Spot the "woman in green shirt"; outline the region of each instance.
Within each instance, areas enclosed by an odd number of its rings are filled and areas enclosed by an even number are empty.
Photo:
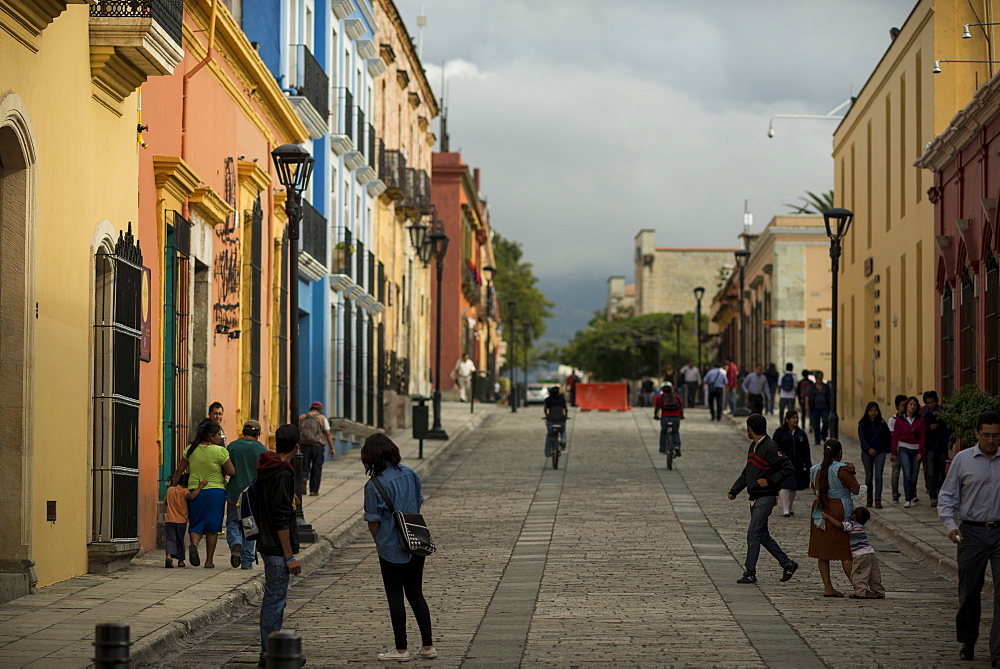
[[[236,472],[227,450],[220,445],[222,438],[221,426],[216,422],[204,421],[199,425],[197,433],[179,463],[174,480],[186,471],[189,471],[189,489],[197,488],[202,480],[207,482],[199,495],[193,499],[188,500],[190,545],[189,550],[189,561],[192,566],[197,566],[201,563],[197,548],[204,534],[206,542],[206,568],[214,568],[214,555],[225,512],[225,476],[233,476]]]

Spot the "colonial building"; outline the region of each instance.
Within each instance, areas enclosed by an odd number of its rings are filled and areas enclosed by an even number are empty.
[[[656,230],[646,229],[639,231],[635,238],[634,278],[635,288],[635,315],[654,313],[686,313],[695,310],[693,290],[697,286],[709,287],[718,284],[720,268],[733,263],[733,248],[700,248],[656,247],[655,242]]]
[[[979,90],[963,111],[955,116],[950,126],[927,147],[917,165],[935,173],[928,199],[934,207],[934,236],[933,277],[936,296],[934,340],[935,384],[946,395],[969,383],[990,394],[1000,394],[1000,234],[997,198],[1000,187],[1000,74],[996,74]]]
[[[874,400],[889,408],[895,393],[915,394],[936,387],[934,351],[939,308],[934,298],[939,246],[935,239],[934,205],[926,192],[932,185],[932,175],[914,165],[928,142],[947,128],[949,122],[993,71],[991,64],[952,61],[990,61],[992,27],[972,27],[969,39],[962,39],[965,24],[982,23],[996,11],[996,0],[922,0],[916,4],[836,130],[833,150],[836,205],[855,212],[854,224],[845,240],[839,279],[839,387],[837,412],[844,421],[858,419],[868,401]]]
[[[607,292],[606,315],[607,320],[611,321],[617,318],[628,317],[635,315],[635,283],[627,284],[624,276],[611,276],[607,282]]]
[[[140,244],[135,237],[139,213],[135,188],[142,143],[137,89],[149,78],[171,73],[183,57],[180,0],[157,2],[158,13],[151,17],[148,4],[121,8],[112,15],[101,4],[8,0],[0,11],[0,238],[0,331],[4,332],[0,362],[3,465],[0,476],[0,602],[26,594],[34,589],[94,570],[105,571],[127,563],[150,528],[148,511],[155,509],[156,443],[140,444],[140,384],[144,373],[142,315],[152,304],[143,298],[142,267],[157,250],[156,239]],[[139,505],[145,491],[152,492],[149,504]]]

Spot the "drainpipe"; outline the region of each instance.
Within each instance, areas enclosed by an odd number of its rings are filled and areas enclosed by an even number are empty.
[[[212,0],[210,19],[207,55],[196,66],[184,75],[182,82],[182,116],[181,139],[181,159],[187,161],[188,112],[188,91],[191,78],[214,58],[214,42],[217,8],[218,0]],[[188,218],[186,210],[184,217]],[[186,202],[183,208],[187,209]]]

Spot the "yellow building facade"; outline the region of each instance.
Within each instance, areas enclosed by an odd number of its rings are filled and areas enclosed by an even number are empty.
[[[964,24],[992,22],[1000,15],[1000,3],[995,0],[922,0],[917,3],[834,134],[833,160],[836,204],[855,213],[853,226],[845,239],[839,279],[839,369],[838,413],[842,421],[857,420],[868,401],[878,401],[886,410],[896,394],[916,394],[933,388],[935,365],[931,346],[935,330],[934,270],[937,256],[933,231],[934,208],[926,192],[933,184],[932,175],[914,166],[929,141],[942,132],[979,86],[989,80],[995,65],[946,61],[996,60],[986,36],[997,37],[992,27],[972,28],[970,39],[962,39]]]
[[[136,90],[148,77],[170,73],[181,59],[180,5],[165,13],[178,21],[169,27],[145,17],[103,17],[88,3],[42,2],[7,0],[0,12],[0,237],[0,330],[3,340],[0,362],[3,466],[0,470],[0,602],[88,571],[88,546],[103,518],[93,512],[94,483],[103,477],[94,442],[101,439],[101,403],[94,390],[109,361],[94,356],[101,330],[94,317],[102,308],[95,302],[108,294],[101,282],[121,280],[125,273],[102,273],[107,261],[138,274],[141,256],[129,227],[137,221],[138,109]],[[132,486],[138,479],[138,463],[129,461],[123,470]],[[134,523],[134,518],[115,517],[114,523]]]

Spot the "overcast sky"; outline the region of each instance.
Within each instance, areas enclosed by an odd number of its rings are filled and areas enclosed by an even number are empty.
[[[482,169],[482,189],[490,204],[492,225],[504,236],[521,242],[544,291],[558,305],[546,339],[566,340],[585,325],[593,311],[604,308],[607,276],[619,274],[632,281],[633,237],[640,228],[656,229],[658,246],[734,246],[742,229],[744,200],[748,200],[756,231],[806,192],[833,189],[832,137],[836,121],[775,120],[776,137],[767,138],[768,119],[776,114],[825,114],[860,89],[890,43],[889,28],[903,24],[916,0],[695,0],[395,0],[413,36],[417,37],[416,17],[422,9],[428,20],[422,36],[423,60],[433,87],[440,95],[442,63],[446,72],[450,149],[461,151],[466,164]]]

